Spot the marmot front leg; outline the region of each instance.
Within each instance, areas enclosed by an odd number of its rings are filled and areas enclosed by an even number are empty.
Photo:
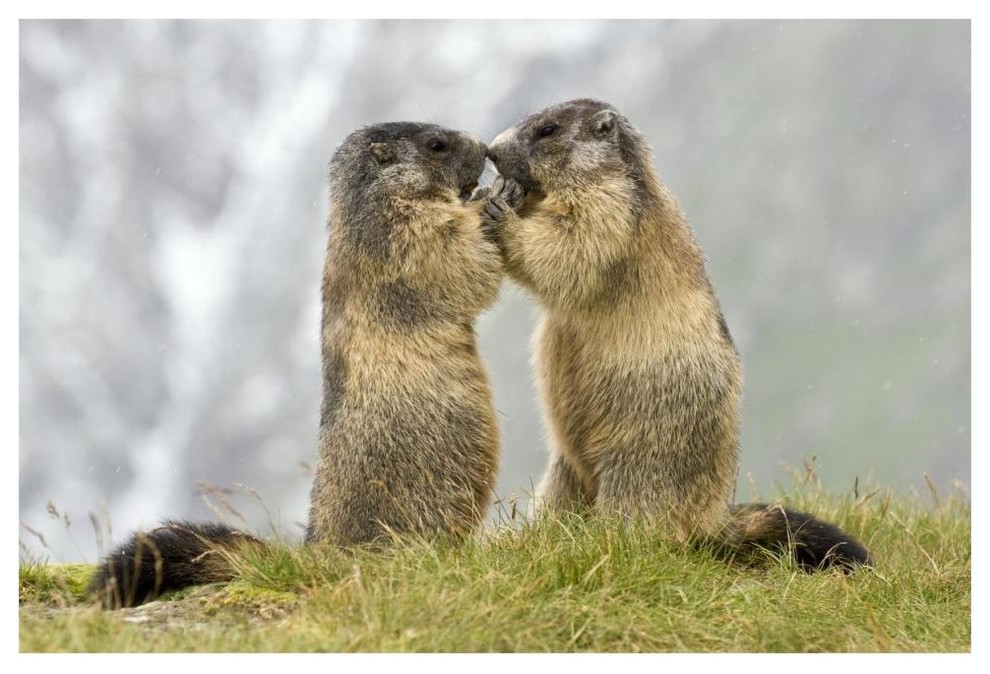
[[[482,213],[482,230],[487,238],[496,244],[504,255],[504,246],[502,231],[506,222],[515,212],[525,199],[526,191],[520,184],[511,178],[497,176],[485,196],[485,203]]]

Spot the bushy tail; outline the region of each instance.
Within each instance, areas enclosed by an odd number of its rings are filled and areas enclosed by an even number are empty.
[[[88,589],[90,595],[98,595],[106,608],[131,607],[155,599],[163,592],[201,584],[230,581],[235,574],[230,555],[240,553],[247,545],[264,545],[260,540],[223,524],[213,523],[198,524],[166,520],[161,526],[146,532],[137,532],[104,559]]]
[[[764,550],[789,552],[800,567],[806,571],[813,571],[834,566],[849,572],[860,566],[873,566],[871,553],[859,542],[836,526],[821,520],[809,514],[788,509],[781,506],[754,503],[730,506],[730,519],[717,543],[723,552],[742,561],[754,561]]]

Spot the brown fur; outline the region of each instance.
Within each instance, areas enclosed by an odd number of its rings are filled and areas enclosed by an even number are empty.
[[[482,142],[462,134],[424,125],[380,130],[376,127],[356,133],[361,142],[348,140],[331,163],[330,233],[323,283],[324,402],[307,540],[349,545],[380,540],[390,534],[461,535],[476,529],[490,503],[498,462],[498,431],[487,377],[477,351],[474,320],[497,296],[502,266],[496,246],[481,232],[482,201],[466,203],[461,199],[482,173],[485,149]],[[436,137],[443,138],[450,167],[434,167],[436,153],[423,146]],[[385,160],[371,158],[364,146],[371,142],[384,145]],[[368,236],[376,227],[385,232]]]
[[[742,385],[741,364],[705,270],[703,256],[675,199],[658,180],[646,141],[614,107],[598,101],[581,99],[554,106],[531,116],[495,139],[488,150],[501,175],[529,192],[516,214],[507,217],[498,234],[508,274],[535,295],[545,312],[535,338],[536,372],[551,433],[550,463],[536,494],[539,507],[551,511],[591,509],[600,513],[645,518],[675,541],[710,540],[734,543],[757,538],[791,542],[787,521],[763,508],[728,509],[736,476]],[[835,541],[852,549],[854,541]]]
[[[474,324],[478,314],[496,300],[502,272],[501,257],[490,232],[511,206],[498,194],[468,202],[484,166],[486,148],[479,139],[433,125],[390,122],[357,130],[342,143],[330,163],[329,235],[323,281],[322,353],[323,393],[320,418],[319,454],[312,491],[307,541],[344,546],[383,542],[393,536],[456,537],[475,531],[490,503],[498,464],[498,430],[486,374],[477,350]],[[131,606],[157,597],[161,592],[197,584],[230,580],[245,546],[260,546],[264,543],[224,525],[168,522],[165,526],[135,534],[105,558],[89,588],[108,607]]]

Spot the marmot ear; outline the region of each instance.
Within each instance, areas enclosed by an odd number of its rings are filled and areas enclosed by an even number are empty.
[[[598,112],[592,118],[592,129],[594,134],[600,137],[604,137],[610,134],[616,128],[616,115],[614,111],[607,109]]]
[[[373,157],[381,164],[388,163],[394,159],[394,154],[391,147],[388,144],[380,142],[376,142],[369,145],[369,150]]]

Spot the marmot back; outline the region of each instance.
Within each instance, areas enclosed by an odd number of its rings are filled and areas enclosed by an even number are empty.
[[[488,150],[507,186],[514,184],[528,193],[514,216],[509,216],[497,233],[509,275],[535,295],[546,311],[536,339],[537,374],[553,440],[549,466],[538,491],[540,507],[551,510],[583,510],[646,518],[675,541],[715,540],[735,552],[752,545],[795,544],[810,551],[798,560],[849,565],[868,562],[868,551],[847,535],[806,515],[758,506],[729,507],[736,475],[742,376],[739,358],[704,267],[704,258],[675,200],[662,185],[652,165],[651,151],[640,133],[611,104],[580,98],[533,114],[495,139]]]

